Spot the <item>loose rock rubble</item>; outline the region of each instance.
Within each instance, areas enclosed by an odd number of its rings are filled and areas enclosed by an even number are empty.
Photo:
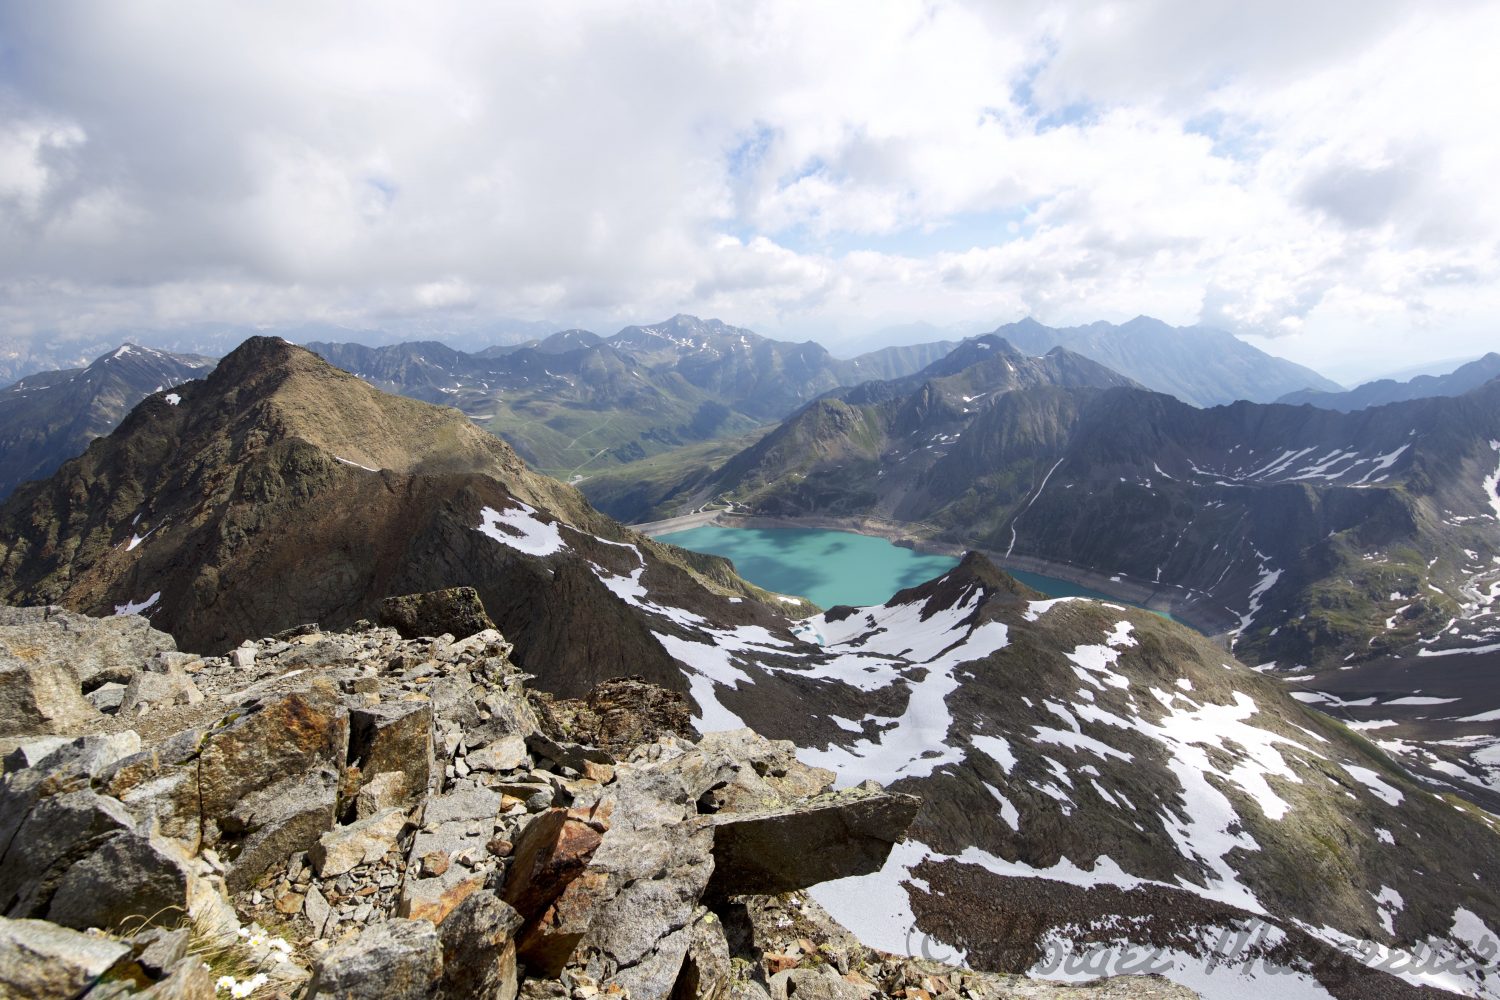
[[[797,762],[791,747],[744,730],[695,737],[682,697],[635,679],[607,682],[587,698],[563,702],[529,693],[498,631],[404,639],[396,629],[370,626],[335,635],[307,625],[209,658],[185,654],[141,623],[99,622],[42,609],[0,609],[0,732],[10,734],[0,807],[0,997],[517,997],[785,1000],[791,996],[944,998],[1055,995],[1024,980],[939,969],[866,950],[799,894],[813,883],[877,870],[916,813],[918,800],[870,785],[834,792],[831,773]],[[1138,981],[1099,996],[1191,996],[1160,981]],[[88,699],[108,683],[121,686],[122,698]],[[442,608],[442,600],[411,598],[401,608]]]

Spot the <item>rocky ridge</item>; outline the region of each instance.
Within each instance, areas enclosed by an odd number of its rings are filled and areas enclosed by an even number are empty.
[[[2,632],[35,663],[69,661],[81,647],[108,654],[106,672],[142,694],[128,706],[45,722],[6,709],[0,724],[11,736],[0,801],[0,995],[40,998],[173,997],[597,997],[787,1000],[792,994],[858,1000],[878,996],[1187,998],[1194,994],[1157,979],[1117,980],[1087,988],[1052,986],[877,953],[857,943],[801,891],[816,882],[877,871],[917,810],[918,800],[871,784],[833,792],[833,774],[797,761],[790,746],[745,730],[684,734],[685,700],[638,680],[618,679],[581,702],[534,696],[498,631],[404,639],[394,629],[366,625],[342,634],[305,626],[206,658],[184,653],[139,619],[90,623],[54,609],[6,609]],[[575,739],[602,730],[610,732],[610,751]]]

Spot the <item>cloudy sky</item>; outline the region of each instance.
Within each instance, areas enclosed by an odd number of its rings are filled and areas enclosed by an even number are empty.
[[[544,3],[66,2],[0,4],[0,340],[99,338],[120,330],[324,322],[359,328],[468,330],[508,318],[611,330],[684,311],[836,346],[912,321],[987,328],[1029,314],[1054,326],[1150,314],[1178,324],[1211,323],[1342,379],[1500,347],[1500,128],[1500,5],[1369,0],[1142,0],[1132,3]]]

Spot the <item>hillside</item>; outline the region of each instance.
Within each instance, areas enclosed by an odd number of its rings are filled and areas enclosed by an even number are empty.
[[[1390,379],[1382,379],[1364,383],[1346,392],[1319,391],[1310,389],[1287,394],[1276,401],[1288,405],[1305,404],[1348,412],[1389,403],[1438,396],[1458,396],[1473,390],[1500,376],[1500,353],[1492,352],[1443,375],[1420,375],[1403,382]]]
[[[1307,389],[1337,392],[1341,387],[1306,367],[1269,355],[1222,330],[1203,327],[1174,327],[1144,315],[1121,325],[1099,322],[1080,327],[1051,328],[1029,319],[999,327],[994,333],[1031,354],[1042,354],[1059,345],[1092,359],[1155,390],[1201,407],[1245,400],[1270,403],[1290,392]]]
[[[107,433],[143,398],[203,376],[213,365],[212,359],[189,355],[178,355],[126,344],[98,358],[87,367],[29,375],[0,393],[0,500],[9,495],[21,482],[48,476],[67,459],[81,453],[94,438]]]

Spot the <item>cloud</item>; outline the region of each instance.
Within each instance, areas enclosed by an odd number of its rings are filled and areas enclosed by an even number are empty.
[[[694,310],[776,332],[842,337],[900,322],[1004,321],[1028,311],[1055,323],[1152,314],[1276,339],[1277,349],[1306,359],[1355,342],[1366,323],[1426,331],[1456,355],[1485,336],[1482,312],[1496,296],[1500,201],[1489,193],[1500,167],[1500,73],[1486,46],[1500,31],[1494,5],[1465,3],[1426,8],[1391,2],[1143,3],[659,3],[521,6],[432,3],[93,5],[65,1],[0,7],[0,300],[0,338],[108,336],[113,329],[311,322],[483,330],[501,316],[605,327]]]

